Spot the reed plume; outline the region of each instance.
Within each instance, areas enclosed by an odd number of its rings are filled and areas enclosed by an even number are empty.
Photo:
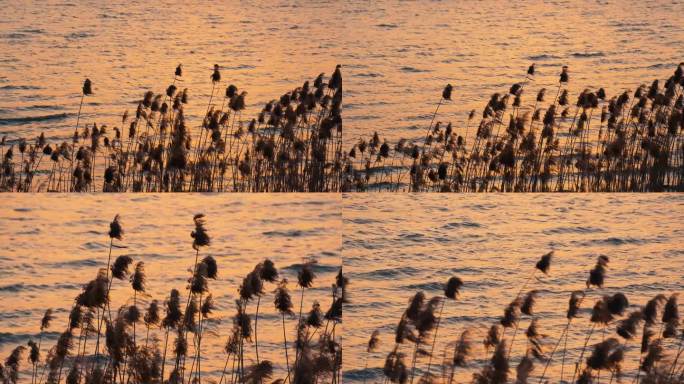
[[[290,373],[289,360],[287,342],[285,322],[285,315],[293,316],[294,314],[292,310],[293,306],[288,288],[287,287],[287,279],[282,279],[275,291],[275,297],[274,302],[276,310],[281,314],[283,331],[283,342],[285,350],[286,360],[286,367],[289,376]]]
[[[460,134],[463,128],[449,121],[439,121],[437,114],[444,101],[452,99],[452,86],[445,87],[423,138],[400,138],[394,145],[375,133],[370,140],[361,137],[345,155],[345,191],[391,191],[480,192],[645,191],[676,191],[682,189],[681,167],[684,99],[681,95],[684,86],[679,78],[680,67],[667,79],[665,87],[655,80],[650,87],[640,86],[631,99],[629,91],[610,97],[604,88],[581,90],[575,104],[571,103],[569,66],[563,66],[558,77],[557,93],[551,101],[545,101],[546,88],[539,88],[533,105],[523,106],[523,90],[532,85],[536,72],[533,64],[528,67],[524,81],[515,83],[505,92],[494,93],[485,103],[474,140],[468,142],[468,131],[475,114],[470,112],[465,123],[465,134]],[[384,162],[385,157],[392,159],[388,164]]]

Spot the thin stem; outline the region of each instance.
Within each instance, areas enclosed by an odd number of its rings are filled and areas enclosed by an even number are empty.
[[[431,362],[437,338],[438,331],[440,326],[441,320],[442,315],[445,303],[445,299],[443,299],[441,305],[439,315],[436,326],[435,331],[433,338],[433,342],[431,348],[431,352],[429,358],[427,371],[427,375],[429,376],[431,369]]]

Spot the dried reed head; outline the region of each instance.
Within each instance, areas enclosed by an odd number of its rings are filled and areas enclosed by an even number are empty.
[[[151,326],[159,324],[160,320],[159,309],[159,305],[157,300],[152,300],[150,303],[144,316],[144,321],[147,326]]]
[[[645,323],[649,326],[654,325],[657,321],[657,315],[660,308],[667,300],[666,296],[662,294],[658,294],[653,298],[649,300],[643,309],[643,314]]]
[[[504,309],[504,314],[500,320],[501,325],[506,328],[513,327],[519,321],[520,313],[520,307],[522,303],[521,298],[516,298]]]
[[[608,257],[602,255],[598,257],[597,262],[594,268],[590,272],[589,277],[586,283],[587,287],[595,286],[602,289],[605,280],[606,268],[609,261]]]
[[[255,296],[261,296],[263,293],[263,281],[261,280],[260,273],[256,267],[255,269],[247,274],[243,280],[242,284],[239,289],[240,296],[243,300],[247,301],[251,300]]]
[[[244,379],[244,383],[249,384],[260,384],[268,380],[272,377],[273,373],[273,365],[270,361],[266,360],[259,363],[250,366],[246,368]]]
[[[15,347],[5,361],[5,376],[6,383],[11,384],[15,384],[18,382],[18,378],[20,366],[21,357],[26,349],[26,347],[22,345]]]
[[[272,283],[276,282],[278,278],[278,272],[273,262],[269,259],[265,259],[263,263],[261,263],[261,267],[259,269],[260,276],[262,280]]]
[[[217,263],[214,257],[210,256],[207,256],[202,259],[201,263],[205,265],[206,267],[206,277],[210,279],[216,279],[218,270]]]
[[[678,300],[678,294],[676,293],[670,296],[665,304],[661,320],[662,322],[667,324],[672,323],[679,324],[680,317],[679,316],[677,298]]]
[[[529,316],[533,316],[533,309],[536,299],[537,294],[538,296],[538,291],[534,290],[531,290],[525,295],[521,306],[520,307],[520,311],[524,314]]]
[[[45,311],[45,312],[41,320],[41,323],[40,328],[41,332],[49,328],[52,321],[55,317],[52,309],[50,308]]]
[[[366,350],[368,353],[375,352],[380,343],[379,336],[379,330],[375,329],[377,330],[374,330],[369,339]]]
[[[486,336],[483,342],[484,345],[487,350],[490,348],[497,346],[501,341],[499,329],[498,325],[495,324],[490,327]]]
[[[311,309],[307,315],[305,320],[305,324],[309,327],[316,328],[320,328],[323,323],[323,315],[320,308],[320,304],[318,302],[314,302]]]
[[[639,309],[630,313],[627,318],[620,321],[616,327],[616,331],[619,335],[627,340],[633,339],[636,335],[638,326],[643,320],[643,312]]]
[[[311,262],[306,262],[308,263],[303,264],[301,268],[298,273],[298,285],[303,288],[311,288],[315,275],[313,271]]]
[[[451,84],[447,84],[443,90],[442,97],[442,99],[447,100],[451,100],[452,92],[453,88]]]
[[[120,216],[117,214],[114,219],[110,224],[109,237],[113,239],[121,240],[124,233],[123,229],[121,225]]]
[[[287,287],[287,279],[282,279],[275,291],[274,290],[275,296],[274,300],[275,308],[283,315],[292,315],[295,313],[292,311],[293,305],[289,291]]]
[[[99,307],[104,305],[109,301],[108,292],[108,284],[109,280],[104,269],[103,269],[98,272],[97,277],[84,286],[82,292],[76,297],[76,303],[84,307],[91,308]]]
[[[593,323],[597,323],[601,324],[606,325],[613,320],[613,315],[609,309],[606,300],[610,297],[605,296],[597,301],[593,307],[591,316],[590,321]]]
[[[515,384],[523,384],[527,383],[530,375],[534,368],[534,361],[530,358],[528,354],[525,354],[521,359],[516,369],[516,379]]]
[[[390,382],[394,383],[405,384],[408,380],[408,371],[406,366],[404,362],[404,355],[396,351],[391,351],[388,355],[385,360],[383,371],[384,375],[388,378]]]
[[[216,304],[213,298],[213,294],[209,294],[204,300],[200,309],[201,314],[206,318],[207,317],[212,313],[215,308],[216,310]]]
[[[91,80],[86,78],[83,85],[82,90],[83,95],[85,96],[92,95],[93,93],[92,88],[92,84]]]
[[[132,285],[133,290],[137,292],[145,292],[145,286],[146,278],[144,268],[144,263],[141,261],[136,264],[135,270],[130,280]]]
[[[205,223],[204,214],[196,214],[193,219],[195,226],[195,230],[191,232],[191,236],[193,239],[193,249],[198,250],[202,247],[210,245],[210,238],[207,232],[205,227]]]
[[[587,366],[595,370],[605,370],[614,371],[619,376],[621,369],[621,364],[624,358],[624,348],[616,338],[610,338],[595,345],[591,355],[587,359]]]
[[[609,311],[614,315],[622,315],[629,305],[629,301],[625,295],[621,293],[617,293],[611,296],[606,296],[604,300],[605,300]]]
[[[449,279],[446,284],[444,288],[444,293],[447,298],[455,300],[457,298],[458,294],[464,283],[460,278],[454,276]]]
[[[81,326],[83,313],[82,312],[81,306],[77,304],[73,306],[71,312],[70,310],[68,327],[72,330]]]
[[[541,271],[542,273],[547,274],[550,268],[551,262],[551,260],[554,254],[554,251],[552,251],[542,256],[541,256],[540,260],[536,263],[535,268]]]
[[[220,82],[221,78],[221,75],[219,70],[219,66],[218,64],[214,64],[214,68],[211,77],[213,83],[217,83]]]
[[[120,280],[124,280],[129,273],[129,266],[132,264],[133,260],[130,256],[123,255],[117,257],[114,262],[110,268],[112,273],[112,277]]]
[[[472,350],[472,341],[470,335],[470,331],[466,328],[461,334],[459,338],[454,347],[454,352],[452,358],[452,365],[459,367],[465,367],[468,358]]]
[[[27,344],[28,345],[30,350],[29,353],[29,360],[32,364],[36,364],[40,359],[40,353],[39,349],[38,344],[33,341],[34,340],[29,340]]]

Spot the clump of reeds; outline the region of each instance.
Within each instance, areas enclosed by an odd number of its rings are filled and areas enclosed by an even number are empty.
[[[107,235],[110,241],[106,268],[98,269],[95,278],[84,284],[68,313],[68,318],[56,342],[46,353],[41,350],[45,331],[54,328],[54,312],[49,308],[42,318],[37,342],[32,339],[25,345],[18,345],[0,365],[0,382],[12,384],[30,380],[32,384],[79,384],[132,384],[221,382],[263,384],[276,377],[279,383],[307,383],[324,382],[339,383],[341,371],[341,349],[339,329],[347,280],[340,269],[332,286],[329,308],[325,312],[319,302],[306,300],[303,290],[314,289],[316,262],[312,260],[303,264],[296,275],[301,289],[299,317],[295,313],[286,278],[269,258],[257,263],[241,284],[231,328],[223,329],[219,321],[212,321],[218,304],[210,288],[210,282],[219,279],[218,261],[211,255],[199,255],[212,243],[204,214],[193,216],[194,229],[191,233],[194,262],[185,290],[172,289],[165,300],[149,300],[146,264],[127,255],[113,255],[114,241],[124,242],[122,220],[118,214],[110,224]],[[275,308],[269,315],[278,314],[277,323],[282,325],[283,337],[282,360],[261,360],[259,356],[259,315],[261,298],[271,294],[265,288],[267,284],[275,286],[273,297]],[[206,361],[205,335],[217,336],[224,330],[228,332],[225,366],[220,376],[203,368]],[[114,280],[128,281],[127,298],[116,307],[110,294]],[[26,377],[22,377],[22,362],[28,361]],[[311,311],[305,312],[301,309],[310,305]],[[287,322],[294,318],[298,323]],[[144,326],[144,338],[140,333]]]
[[[182,79],[183,72],[180,64],[175,71],[172,83],[162,92],[146,91],[139,101],[134,114],[125,111],[111,129],[102,124],[80,122],[84,98],[93,94],[91,80],[85,80],[73,135],[71,139],[56,143],[49,142],[43,133],[32,141],[25,138],[9,141],[2,137],[1,154],[0,191],[119,192],[177,192],[181,191],[270,192],[306,191],[319,192],[340,190],[342,177],[342,81],[341,66],[337,66],[327,81],[322,73],[312,83],[308,81],[266,104],[254,118],[242,117],[247,105],[247,92],[223,81],[219,65],[215,65],[210,77],[212,89],[202,121],[193,123],[187,120],[185,109],[189,102],[189,90],[176,86]],[[225,93],[220,92],[225,83]]]
[[[456,370],[473,369],[472,382],[485,384],[566,382],[577,383],[623,382],[627,376],[633,383],[681,383],[684,378],[684,365],[680,360],[684,335],[680,327],[680,320],[676,293],[669,296],[659,294],[636,309],[624,293],[606,293],[606,274],[609,258],[603,255],[598,257],[595,266],[589,270],[589,277],[584,288],[570,292],[565,327],[559,329],[552,350],[546,340],[550,338],[542,330],[543,317],[537,309],[541,305],[544,294],[552,289],[534,289],[522,294],[531,277],[526,277],[519,292],[504,309],[504,314],[490,326],[482,327],[467,320],[461,323],[462,331],[436,337],[439,321],[444,315],[441,310],[436,317],[435,305],[445,301],[439,297],[428,300],[425,293],[419,292],[412,296],[396,327],[395,342],[381,366],[383,377],[374,382],[410,383],[420,371],[420,383],[449,383],[457,382],[454,377]],[[588,321],[588,328],[578,357],[575,352],[577,345],[567,345],[571,322]],[[472,341],[472,333],[481,328],[486,329],[482,345],[483,359],[474,359],[476,345]],[[533,270],[549,274],[553,253],[542,255]],[[582,303],[589,295],[596,295],[596,302],[587,319],[581,312]],[[526,345],[516,347],[515,338],[516,330],[529,318],[525,331]],[[454,277],[446,284],[445,297],[451,299],[462,283]],[[441,375],[430,374],[435,351],[443,351],[437,370]],[[562,352],[563,359],[557,371],[548,370],[552,360]],[[378,333],[374,330],[369,343],[368,352],[374,351],[378,343]],[[573,378],[563,377],[566,360],[571,360],[567,365],[574,367]],[[420,369],[421,356],[427,359],[426,370]],[[596,336],[596,328],[601,329],[601,336]],[[433,338],[424,337],[432,331]],[[548,313],[548,306],[542,313]],[[641,332],[640,346],[638,337]]]
[[[539,88],[527,106],[523,101],[537,74],[532,64],[521,82],[513,84],[508,90],[491,95],[483,108],[480,120],[476,121],[476,110],[470,111],[463,122],[440,121],[437,115],[440,107],[447,102],[456,103],[452,86],[448,84],[443,90],[424,137],[402,138],[393,144],[376,133],[360,138],[345,154],[343,191],[410,191],[473,192],[505,191],[520,192],[589,191],[603,192],[622,191],[684,191],[684,96],[684,63],[680,63],[663,85],[657,79],[648,87],[642,84],[634,92],[628,91],[609,97],[604,88],[578,90],[576,104],[571,102],[569,67],[564,66],[559,74],[555,98],[546,100],[546,88]],[[471,126],[475,131],[474,137],[468,137]]]

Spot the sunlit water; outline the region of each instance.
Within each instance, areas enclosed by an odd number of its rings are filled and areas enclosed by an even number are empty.
[[[63,196],[5,196],[0,213],[0,353],[2,361],[16,345],[38,338],[41,317],[47,308],[53,308],[57,316],[43,341],[43,358],[65,327],[73,300],[85,283],[95,277],[98,269],[106,266],[109,241],[107,234],[109,223],[117,212],[121,215],[125,232],[124,238],[113,251],[113,256],[129,255],[136,261],[144,261],[148,280],[144,303],[156,298],[162,304],[172,288],[179,289],[184,298],[195,255],[192,246],[193,214],[205,213],[212,244],[201,250],[200,257],[210,255],[216,258],[219,269],[219,279],[208,284],[218,306],[208,323],[203,343],[203,376],[212,376],[218,380],[225,358],[223,347],[232,327],[232,317],[236,311],[235,300],[243,277],[259,262],[269,257],[289,282],[294,304],[299,307],[299,292],[296,287],[297,274],[302,262],[316,258],[314,285],[305,294],[305,310],[317,299],[325,312],[331,301],[331,288],[340,264],[340,239],[341,223],[340,198],[332,195],[237,195],[231,198],[219,195],[178,195],[172,196],[106,196],[83,195],[67,199]],[[275,378],[284,377],[285,363],[280,317],[273,307],[273,284],[266,284],[259,315],[259,358],[274,361]],[[112,309],[132,302],[133,292],[128,282],[116,280],[112,288]],[[290,343],[294,340],[296,319],[286,318]],[[254,345],[246,343],[246,365],[254,360]],[[163,334],[153,330],[151,334],[163,338]],[[247,310],[253,315],[254,303]]]
[[[538,88],[547,87],[547,99],[553,100],[561,67],[568,64],[570,72],[569,90],[571,103],[584,88],[597,89],[603,86],[610,97],[654,80],[668,78],[683,59],[679,45],[684,38],[684,27],[672,17],[684,9],[684,4],[678,1],[635,2],[609,1],[564,1],[503,3],[496,1],[474,2],[426,1],[408,2],[375,1],[354,3],[343,20],[355,30],[344,38],[349,53],[342,62],[345,66],[345,139],[350,147],[361,136],[367,139],[376,131],[394,144],[399,137],[419,141],[423,139],[444,86],[450,82],[454,87],[453,102],[441,107],[437,120],[453,122],[455,134],[464,135],[466,116],[474,108],[479,116],[493,92],[506,93],[512,84],[523,81],[528,66],[535,62],[537,71],[534,83],[526,87],[523,96],[523,105],[533,104]]]
[[[570,65],[571,100],[584,88],[604,87],[609,96],[657,78],[666,78],[682,59],[679,47],[684,37],[684,29],[676,17],[684,8],[680,1],[633,2],[603,1],[560,1],[507,4],[499,2],[382,1],[318,2],[228,2],[223,4],[171,2],[151,8],[148,4],[81,2],[32,3],[5,1],[0,29],[0,131],[11,138],[36,136],[44,130],[49,138],[63,140],[72,136],[83,77],[92,78],[96,94],[86,99],[83,122],[118,126],[124,109],[132,109],[147,89],[161,94],[171,81],[174,67],[182,62],[186,70],[181,87],[190,87],[191,103],[185,110],[197,128],[211,89],[209,77],[213,63],[221,64],[224,84],[232,83],[249,92],[247,114],[256,114],[263,104],[322,72],[330,73],[338,62],[343,65],[345,80],[345,139],[348,148],[360,136],[368,137],[375,131],[394,141],[400,137],[420,140],[446,82],[455,85],[454,102],[442,107],[440,120],[452,120],[461,135],[467,110],[481,110],[492,92],[505,92],[511,84],[522,81],[528,64],[537,63],[536,83],[526,89],[525,101],[529,101],[539,87],[555,87],[561,65]]]
[[[210,78],[215,63],[220,65],[222,74],[219,95],[223,95],[228,83],[248,92],[246,116],[255,117],[264,104],[324,72],[330,75],[345,48],[339,37],[344,24],[330,20],[330,15],[341,13],[335,3],[317,3],[263,2],[250,4],[237,2],[213,3],[170,2],[152,7],[148,4],[55,1],[47,3],[31,3],[10,1],[3,3],[3,16],[0,22],[0,49],[3,53],[0,63],[0,133],[7,134],[9,139],[20,137],[32,138],[44,131],[48,139],[63,140],[71,137],[76,121],[82,81],[87,77],[93,81],[94,95],[86,98],[81,123],[96,123],[119,127],[124,110],[135,111],[138,102],[147,90],[162,94],[172,82],[175,67],[182,62],[184,70],[182,81],[176,84],[180,89],[189,88],[190,101],[185,111],[190,129],[198,129],[213,87]]]
[[[345,382],[383,382],[382,368],[386,355],[394,346],[394,331],[410,297],[422,290],[428,298],[443,294],[442,285],[452,276],[459,276],[465,283],[458,301],[447,301],[438,335],[433,364],[441,364],[444,347],[456,341],[463,329],[472,329],[473,353],[467,367],[456,370],[456,383],[469,382],[485,357],[482,341],[489,326],[495,324],[531,274],[539,257],[549,251],[555,251],[548,277],[539,273],[523,290],[539,289],[536,312],[541,333],[549,336],[543,341],[545,352],[550,353],[566,322],[565,315],[571,290],[584,289],[589,272],[599,255],[607,255],[610,260],[604,289],[589,289],[578,319],[574,321],[569,334],[567,360],[573,367],[588,331],[590,310],[600,295],[623,292],[631,303],[630,311],[659,293],[682,292],[684,261],[681,243],[684,232],[684,198],[678,195],[528,195],[467,195],[456,198],[443,195],[352,195],[344,196],[343,265],[351,281],[350,302],[345,308]],[[526,345],[524,332],[531,320],[523,315],[511,355],[511,377],[515,378],[515,369]],[[638,342],[628,342],[624,368],[626,374],[633,375],[638,359]],[[562,356],[557,352],[546,375],[550,382],[559,382]],[[368,339],[376,328],[380,333],[380,348],[369,356],[365,350]],[[544,365],[536,361],[530,382],[538,382]],[[416,376],[420,377],[428,362],[426,358],[419,358]],[[406,363],[411,366],[412,346],[404,345],[400,350],[407,354]],[[598,327],[589,345],[602,341],[602,332]],[[675,340],[664,343],[670,357],[676,349]],[[605,337],[616,335],[614,322],[606,328]],[[569,381],[568,371],[573,370],[566,365],[564,380]],[[509,329],[505,334],[510,343],[513,331]],[[432,372],[441,375],[441,369],[432,368]]]

